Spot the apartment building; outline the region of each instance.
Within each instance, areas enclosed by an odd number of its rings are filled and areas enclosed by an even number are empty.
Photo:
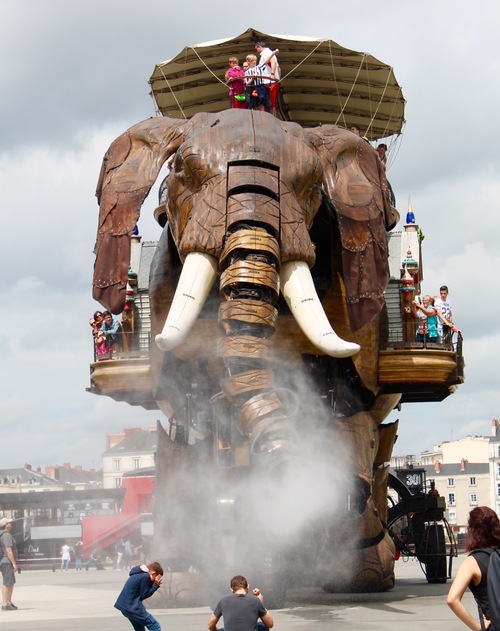
[[[147,429],[136,428],[125,428],[122,433],[108,434],[106,438],[107,449],[103,454],[103,488],[108,489],[121,487],[124,473],[131,472],[145,468],[154,467],[157,438],[156,426],[152,426]]]
[[[433,482],[440,495],[446,498],[448,522],[458,531],[465,532],[469,512],[475,505],[488,505],[500,514],[500,424],[497,418],[492,418],[490,435],[469,436],[453,441],[445,441],[430,451],[423,451],[417,460],[412,456],[394,456],[391,463],[396,469],[406,467],[410,464],[424,468],[426,473],[427,487]]]

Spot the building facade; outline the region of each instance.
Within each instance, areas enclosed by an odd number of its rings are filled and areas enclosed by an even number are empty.
[[[485,505],[490,507],[500,514],[500,436],[499,421],[493,417],[490,435],[469,436],[455,441],[446,441],[436,447],[431,451],[424,451],[416,461],[414,456],[394,456],[391,465],[397,469],[417,465],[425,469],[428,489],[433,481],[440,495],[445,497],[447,506],[447,519],[457,532],[465,532],[469,512],[474,506]]]
[[[140,428],[128,428],[118,434],[108,434],[106,440],[107,448],[103,455],[103,489],[121,488],[124,474],[146,468],[154,467],[157,438],[156,427],[153,426],[145,430]]]

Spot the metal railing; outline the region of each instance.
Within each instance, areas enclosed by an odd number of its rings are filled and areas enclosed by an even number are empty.
[[[418,323],[408,322],[395,326],[390,323],[381,324],[381,341],[380,346],[381,350],[391,350],[416,349],[431,350],[450,351],[462,356],[463,337],[461,332],[453,333],[444,339],[438,338],[439,339],[430,338],[426,335],[418,336]]]
[[[102,361],[130,359],[145,359],[149,358],[150,354],[151,335],[149,331],[147,332],[142,332],[138,335],[134,349],[125,351],[117,345],[114,345],[106,354],[97,355],[95,345],[94,346],[94,362]]]

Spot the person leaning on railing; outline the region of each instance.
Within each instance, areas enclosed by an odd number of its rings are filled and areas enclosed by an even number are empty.
[[[231,56],[228,61],[229,67],[225,75],[225,81],[229,88],[230,108],[245,109],[246,107],[246,102],[244,84],[245,71],[239,66],[239,59],[235,56]]]
[[[119,351],[122,345],[122,328],[120,322],[117,320],[113,319],[112,314],[108,311],[103,311],[103,316],[104,320],[100,330],[105,334],[109,347],[110,356]]]
[[[109,345],[105,334],[102,329],[104,320],[102,312],[96,311],[91,319],[90,317],[89,323],[92,328],[92,334],[94,339],[95,353],[95,358],[99,361],[103,359],[107,359],[109,351]]]
[[[439,343],[439,336],[437,328],[437,319],[438,321],[437,311],[433,304],[433,298],[426,294],[422,299],[422,304],[416,298],[411,304],[412,315],[419,320],[418,321],[416,336],[416,340],[423,343],[430,342]]]

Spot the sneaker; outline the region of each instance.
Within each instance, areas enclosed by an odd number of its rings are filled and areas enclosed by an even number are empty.
[[[11,604],[7,604],[9,605],[2,605],[2,611],[16,610],[19,609],[15,606]]]
[[[10,606],[13,610],[18,610],[18,607],[16,606],[15,606],[11,601]]]

